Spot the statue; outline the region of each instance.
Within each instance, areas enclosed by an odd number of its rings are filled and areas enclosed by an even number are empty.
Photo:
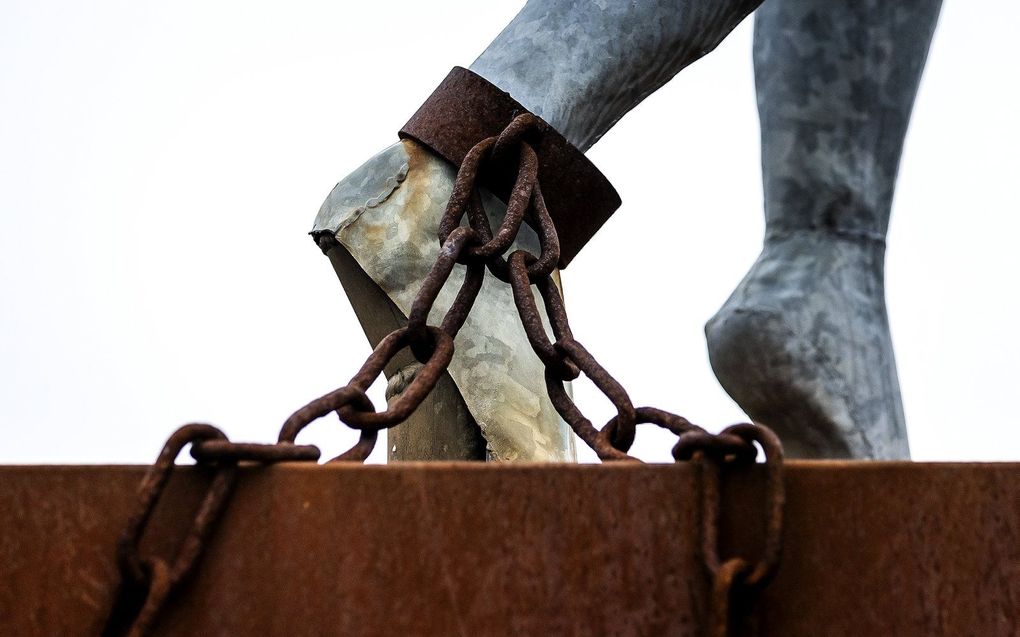
[[[689,64],[709,52],[755,8],[754,63],[761,128],[766,230],[762,254],[706,328],[711,364],[721,385],[750,416],[778,431],[790,456],[816,458],[906,459],[909,451],[884,298],[885,238],[899,160],[913,102],[942,0],[875,1],[769,0],[758,8],[758,0],[640,0],[628,3],[569,0],[531,0],[469,68],[551,124],[581,151],[587,150],[626,113]],[[541,366],[518,326],[508,286],[486,281],[474,311],[456,340],[457,352],[438,393],[418,410],[421,414],[391,433],[391,459],[572,460],[574,439],[546,398]],[[452,187],[456,168],[412,140],[404,140],[384,150],[338,184],[321,208],[312,234],[332,262],[372,343],[407,319],[408,305],[439,250],[435,231]],[[416,371],[411,356],[387,371],[390,394],[398,393]],[[459,282],[456,274],[435,308],[445,311]],[[485,202],[487,214],[498,219],[504,207],[495,197]]]

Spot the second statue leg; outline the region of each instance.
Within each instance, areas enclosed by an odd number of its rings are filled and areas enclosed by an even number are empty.
[[[777,430],[792,456],[896,459],[910,456],[883,290],[885,240],[897,171],[910,114],[941,4],[939,0],[878,1],[770,0],[756,14],[754,58],[762,140],[766,233],[762,254],[726,303],[706,327],[711,364],[724,388],[751,417]]]

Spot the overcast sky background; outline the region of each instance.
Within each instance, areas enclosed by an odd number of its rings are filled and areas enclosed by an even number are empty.
[[[370,350],[327,260],[306,235],[317,209],[336,181],[395,139],[395,132],[454,64],[468,66],[519,9],[521,1],[475,2],[203,2],[2,0],[0,15],[0,463],[149,463],[173,428],[189,421],[212,422],[238,440],[270,441],[289,412],[350,378]],[[1018,22],[1020,5],[1004,0],[946,1],[907,141],[890,233],[887,270],[889,306],[913,453],[917,460],[1003,460],[1020,458],[1016,402],[1020,377],[1020,254]],[[757,256],[763,230],[758,132],[751,67],[751,20],[747,20],[711,55],[692,66],[626,117],[589,154],[622,194],[624,205],[563,275],[574,333],[630,391],[636,404],[660,405],[714,429],[745,418],[717,384],[708,363],[702,328]],[[335,454],[354,440],[330,417],[301,436]],[[578,403],[597,423],[611,416],[611,407],[589,383],[574,384]],[[645,460],[668,460],[669,436],[642,430],[634,451]]]

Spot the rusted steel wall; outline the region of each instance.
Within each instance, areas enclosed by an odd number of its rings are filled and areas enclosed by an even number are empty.
[[[693,466],[410,464],[380,467],[287,465],[243,471],[236,493],[190,585],[167,608],[155,633],[161,636],[222,635],[540,635],[549,634],[700,635],[706,616],[710,585],[697,554],[697,481]],[[936,635],[1016,636],[1020,631],[1020,464],[788,463],[786,545],[780,572],[757,606],[756,620],[760,634],[789,636]],[[143,467],[1,467],[0,472],[0,636],[94,635],[106,612],[117,577],[113,545],[134,503]],[[754,554],[761,539],[760,466],[726,479],[722,554]],[[169,555],[189,523],[206,478],[198,470],[184,469],[174,475],[144,549]]]

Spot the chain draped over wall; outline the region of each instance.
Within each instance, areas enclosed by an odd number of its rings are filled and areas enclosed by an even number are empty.
[[[701,480],[701,553],[707,573],[713,578],[712,615],[708,633],[714,637],[733,635],[755,598],[773,577],[780,559],[784,498],[781,445],[771,430],[759,425],[739,424],[713,435],[678,415],[651,407],[635,408],[626,391],[572,335],[562,297],[551,275],[560,260],[560,242],[541,191],[534,143],[550,128],[530,112],[516,116],[499,135],[484,139],[473,146],[461,164],[440,228],[441,251],[413,303],[406,325],[384,338],[348,384],[305,405],[286,420],[275,444],[233,443],[213,425],[193,424],[179,428],[169,439],[139,487],[140,502],[119,541],[116,554],[122,582],[102,636],[143,637],[151,632],[162,606],[195,568],[216,521],[228,503],[238,463],[315,462],[321,457],[317,446],[296,444],[297,435],[312,422],[330,413],[361,434],[357,444],[329,462],[363,462],[374,449],[379,431],[399,425],[421,404],[450,364],[454,351],[454,339],[463,325],[484,282],[486,271],[510,286],[528,340],[545,367],[545,382],[554,408],[603,462],[639,462],[628,454],[639,424],[655,424],[680,437],[672,452],[677,461],[695,460]],[[757,456],[756,442],[765,451],[767,496],[765,505],[766,541],[761,558],[755,563],[738,556],[723,558],[718,549],[721,468],[753,463]],[[189,444],[195,461],[211,469],[214,474],[191,527],[172,559],[140,554],[140,541],[182,449]],[[392,398],[384,411],[376,411],[366,392],[388,363],[406,347],[423,365],[403,392]],[[516,174],[502,225],[493,233],[481,203],[480,191],[487,171],[516,163]],[[585,374],[614,404],[618,413],[601,429],[596,428],[571,399],[563,384]],[[466,267],[466,276],[454,302],[438,327],[426,323],[437,296],[458,264]],[[540,255],[519,249],[504,257],[524,222],[532,226],[540,240]],[[554,337],[548,335],[532,289],[539,291]]]

